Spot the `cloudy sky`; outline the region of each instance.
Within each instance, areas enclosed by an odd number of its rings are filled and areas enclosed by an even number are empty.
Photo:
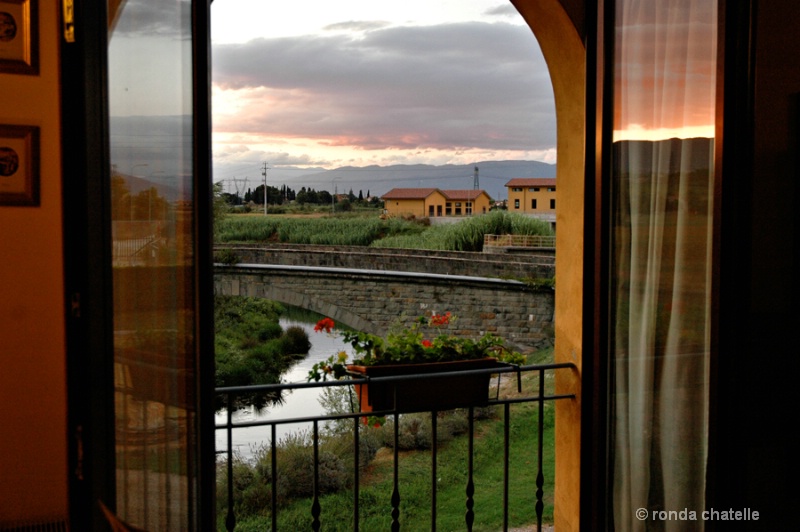
[[[216,0],[212,5],[214,157],[215,180],[250,174],[255,178],[266,160],[272,169],[283,166],[324,167],[406,164],[460,164],[486,160],[526,159],[555,163],[555,119],[552,89],[544,61],[532,33],[510,3],[499,0],[342,0],[275,1],[271,0]]]

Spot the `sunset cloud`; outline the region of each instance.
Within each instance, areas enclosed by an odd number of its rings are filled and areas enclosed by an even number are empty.
[[[348,146],[362,150],[492,150],[529,152],[550,150],[555,147],[555,119],[551,84],[538,47],[528,27],[500,22],[468,22],[422,26],[388,26],[381,22],[351,21],[327,25],[324,32],[312,35],[253,39],[246,42],[213,46],[214,134],[244,133],[266,139],[307,139],[325,146]]]

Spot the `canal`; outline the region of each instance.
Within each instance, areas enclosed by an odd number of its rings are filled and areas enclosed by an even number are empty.
[[[311,346],[308,356],[298,361],[282,374],[282,383],[306,382],[308,373],[315,363],[327,359],[330,355],[343,351],[353,354],[351,346],[342,341],[338,335],[314,331],[315,323],[324,316],[294,307],[289,307],[279,321],[284,330],[292,326],[302,327],[308,334]],[[268,406],[259,411],[251,407],[236,411],[233,415],[234,422],[244,422],[287,419],[325,414],[325,410],[320,402],[321,389],[306,389],[288,390],[283,393],[283,403]],[[260,447],[270,444],[271,432],[269,426],[234,429],[233,435],[233,449],[242,457],[249,460]],[[310,429],[310,424],[282,424],[277,426],[277,436],[279,441],[290,433]],[[216,430],[216,450],[227,449],[226,430]],[[217,412],[216,419],[217,424],[226,423],[226,411]]]

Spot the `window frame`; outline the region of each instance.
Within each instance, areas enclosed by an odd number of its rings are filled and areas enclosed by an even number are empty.
[[[583,363],[582,367],[580,515],[581,529],[609,528],[611,515],[609,491],[610,467],[609,429],[609,340],[610,300],[608,286],[610,258],[610,186],[614,104],[615,0],[586,1],[586,64],[587,82],[586,115],[585,202],[583,308]],[[723,324],[730,321],[728,330],[736,330],[735,302],[731,301],[740,290],[740,279],[722,278],[720,268],[722,262],[733,264],[739,259],[737,239],[741,233],[736,231],[737,216],[723,217],[723,205],[735,203],[736,183],[723,177],[751,171],[752,115],[742,111],[741,106],[724,106],[725,100],[753,102],[755,6],[753,0],[739,3],[718,1],[718,30],[714,181],[713,233],[712,237],[710,383],[708,422],[708,461],[706,467],[706,507],[728,504],[719,495],[734,489],[717,480],[727,477],[723,462],[734,463],[739,457],[720,455],[719,410],[724,397],[734,397],[734,393],[721,393],[730,379],[720,367],[720,352],[726,347],[731,353],[736,351],[734,335],[723,335]],[[722,255],[723,248],[728,249],[728,257]]]
[[[61,39],[61,123],[70,124],[69,134],[61,134],[63,182],[63,209],[67,382],[69,520],[73,530],[106,530],[108,525],[96,501],[103,500],[113,511],[116,500],[113,327],[111,241],[108,69],[108,16],[107,1],[74,4],[74,40]],[[213,325],[213,238],[211,166],[210,1],[192,0],[192,63],[193,161],[194,175],[193,198],[194,275],[188,287],[194,292],[195,320],[193,325],[197,348],[194,354],[197,371],[195,389],[208,392],[194,394],[197,425],[192,453],[196,456],[195,490],[191,489],[189,522],[196,531],[215,520],[215,451]]]

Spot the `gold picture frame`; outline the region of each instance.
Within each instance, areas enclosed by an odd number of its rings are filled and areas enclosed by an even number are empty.
[[[39,128],[34,126],[0,124],[0,206],[40,206],[40,180],[39,169],[40,161]]]
[[[38,0],[0,0],[0,73],[34,75],[39,75],[38,10]]]

